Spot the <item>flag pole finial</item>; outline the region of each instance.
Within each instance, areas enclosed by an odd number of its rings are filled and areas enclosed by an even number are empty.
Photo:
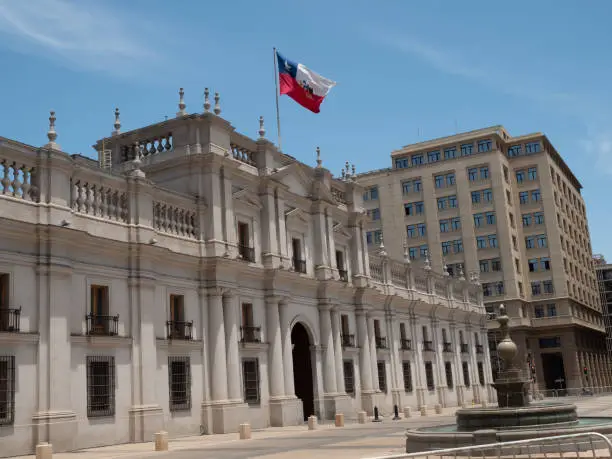
[[[185,109],[186,105],[184,101],[184,89],[181,87],[179,90],[179,102],[178,104],[179,110],[176,114],[177,118],[185,115],[186,113]]]

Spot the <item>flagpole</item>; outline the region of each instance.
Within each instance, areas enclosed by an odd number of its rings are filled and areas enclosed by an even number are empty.
[[[279,99],[279,86],[278,81],[279,77],[277,55],[276,49],[277,48],[273,47],[274,59],[275,84],[276,109],[277,127],[277,132],[278,136],[277,141],[277,146],[279,151],[282,151],[281,144],[281,131],[280,122]]]

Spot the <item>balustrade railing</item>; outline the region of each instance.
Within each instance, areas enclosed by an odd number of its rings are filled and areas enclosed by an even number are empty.
[[[119,315],[112,316],[110,315],[105,315],[91,314],[86,315],[86,331],[87,335],[110,336],[118,336],[118,325]]]
[[[77,178],[71,178],[71,184],[72,192],[71,207],[75,212],[118,222],[127,223],[128,219],[128,200],[126,192],[115,188],[95,183],[91,183],[85,180]]]
[[[0,307],[0,332],[20,332],[20,325],[21,307],[17,309],[11,308],[4,308]]]
[[[383,268],[381,263],[378,263],[371,259],[370,260],[370,276],[376,281],[380,282],[384,282]]]
[[[447,352],[448,353],[452,352],[452,343],[448,342],[444,342],[443,345],[443,352]]]
[[[167,333],[167,339],[172,340],[193,340],[193,333],[192,335],[193,328],[193,321],[166,321]]]
[[[433,342],[428,340],[424,340],[423,343],[423,350],[426,351],[433,351]]]
[[[427,277],[422,274],[419,273],[414,276],[415,289],[424,292],[428,292]]]
[[[377,350],[378,349],[387,349],[387,341],[386,337],[375,337],[375,342]]]
[[[400,341],[402,351],[403,350],[412,350],[412,341],[409,339],[403,338]]]
[[[304,274],[306,273],[306,261],[295,258],[293,260],[293,267],[296,272]]]
[[[197,221],[197,211],[191,210],[168,204],[154,201],[153,204],[153,227],[158,231],[188,238],[195,239],[199,237]]]
[[[241,326],[241,343],[261,343],[261,327],[249,326]]]
[[[38,201],[39,194],[37,177],[35,168],[4,159],[0,161],[0,195],[10,196],[23,199],[29,201]]]
[[[255,262],[255,253],[254,248],[250,247],[246,245],[239,244],[238,247],[238,252],[240,257],[243,261],[250,262]]]
[[[355,347],[355,335],[353,334],[342,334],[341,336],[342,342],[342,346],[345,347]]]
[[[442,297],[446,297],[447,296],[446,281],[444,278],[436,278],[434,284],[435,294]]]
[[[348,271],[343,269],[339,269],[338,271],[340,279],[343,282],[348,282],[349,278],[348,277]]]
[[[398,262],[393,261],[391,264],[391,276],[392,284],[401,287],[406,287],[406,269],[405,265]]]
[[[120,156],[122,162],[134,160],[137,154],[145,157],[164,152],[174,151],[174,145],[172,133],[168,133],[166,134],[152,137],[136,141],[130,144],[122,145],[120,147]]]
[[[243,163],[251,165],[255,165],[255,153],[248,149],[235,144],[231,144],[230,148],[231,148],[233,158]]]

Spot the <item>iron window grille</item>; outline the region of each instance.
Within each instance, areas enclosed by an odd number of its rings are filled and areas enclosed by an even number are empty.
[[[186,356],[168,356],[169,388],[169,408],[171,412],[178,411],[191,410],[191,382],[190,357]]]
[[[15,407],[15,356],[0,356],[0,425],[10,425],[14,423]]]
[[[345,393],[354,395],[355,391],[354,376],[354,366],[352,360],[344,360],[343,363],[344,374],[345,388]]]
[[[257,358],[249,358],[242,361],[243,376],[244,396],[245,402],[251,405],[256,405],[260,403],[260,388],[259,365]]]
[[[451,362],[445,362],[445,367],[446,381],[448,389],[453,389],[453,381],[452,366]]]
[[[425,364],[426,381],[428,390],[431,391],[435,390],[435,384],[433,370],[433,366],[431,361],[426,361]]]
[[[102,417],[115,415],[115,361],[113,356],[87,356],[87,417]]]
[[[482,362],[478,362],[477,364],[477,368],[479,380],[480,385],[483,386],[485,385],[485,381],[483,364]]]
[[[469,369],[468,362],[462,362],[463,377],[464,381],[464,386],[468,388],[470,387],[470,382]]]
[[[387,392],[386,375],[385,362],[381,360],[377,362],[378,377],[379,383],[379,387],[382,392],[385,393]]]
[[[413,392],[413,387],[411,369],[411,365],[410,361],[403,361],[402,364],[403,372],[404,388],[405,392]]]

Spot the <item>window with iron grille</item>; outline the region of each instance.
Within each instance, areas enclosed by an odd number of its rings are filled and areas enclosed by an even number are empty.
[[[402,362],[403,374],[404,386],[405,392],[413,392],[413,387],[411,369],[411,365],[410,361],[404,361]]]
[[[470,387],[470,382],[469,369],[468,362],[463,361],[462,364],[463,375],[464,383],[465,387]]]
[[[483,386],[485,385],[485,380],[484,373],[483,362],[478,362],[477,364],[477,368],[479,380],[480,385]]]
[[[87,417],[93,417],[114,416],[115,412],[115,361],[113,356],[87,356]]]
[[[425,370],[427,387],[429,391],[433,391],[435,388],[435,384],[433,370],[433,366],[431,361],[424,362],[425,366]]]
[[[244,398],[247,403],[252,405],[260,403],[260,390],[259,369],[258,358],[250,358],[242,360],[243,374]]]
[[[169,407],[170,411],[182,411],[191,409],[191,384],[190,357],[186,356],[168,356],[168,363],[169,398]]]
[[[453,384],[453,380],[452,367],[451,362],[445,362],[445,371],[447,387],[452,390],[454,386]]]
[[[377,363],[378,374],[379,386],[381,392],[385,393],[387,392],[386,375],[385,363],[384,360],[379,360]]]
[[[344,374],[345,388],[345,393],[354,395],[355,391],[354,382],[354,366],[352,360],[344,360],[343,363]]]
[[[0,356],[0,425],[8,425],[14,422],[15,407],[14,406],[15,382],[15,356]]]

